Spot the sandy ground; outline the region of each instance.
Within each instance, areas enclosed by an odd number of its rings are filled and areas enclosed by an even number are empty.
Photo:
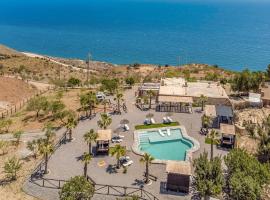
[[[21,190],[22,186],[24,183],[25,179],[35,166],[37,164],[38,160],[31,159],[29,160],[23,160],[21,161],[22,165],[22,169],[19,171],[18,176],[18,180],[9,184],[5,184],[5,183],[1,184],[0,189],[0,200],[35,200],[37,199],[33,197],[26,194]],[[0,180],[4,180],[5,178],[5,174],[3,171],[4,162],[9,158],[13,156],[18,156],[18,151],[24,148],[25,144],[20,144],[18,148],[14,147],[16,146],[10,145],[8,148],[8,153],[0,156]]]

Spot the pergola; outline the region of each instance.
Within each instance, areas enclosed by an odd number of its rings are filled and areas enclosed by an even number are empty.
[[[236,133],[235,131],[235,127],[234,125],[226,124],[221,123],[220,126],[220,131],[222,135],[222,145],[233,147],[235,142],[235,137]]]
[[[110,129],[106,129],[108,130],[98,130],[97,133],[97,140],[96,138],[97,146],[97,153],[108,153],[109,151],[109,143],[112,137],[112,130]]]
[[[166,112],[185,112],[190,113],[192,112],[192,108],[193,98],[191,97],[185,96],[167,95],[159,95],[158,100],[158,104],[156,108],[157,111]]]
[[[167,178],[166,189],[169,190],[180,192],[182,192],[189,193],[190,181],[190,176],[192,175],[191,170],[191,163],[186,161],[167,161],[166,170],[167,174]]]

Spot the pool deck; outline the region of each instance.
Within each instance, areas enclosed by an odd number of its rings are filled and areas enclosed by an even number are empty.
[[[134,153],[140,156],[141,156],[146,152],[141,151],[139,148],[140,143],[139,140],[139,134],[140,134],[147,131],[147,132],[160,130],[175,129],[180,129],[181,131],[182,137],[189,140],[193,143],[193,147],[190,149],[186,151],[186,155],[185,160],[187,162],[191,162],[192,160],[192,156],[194,152],[198,151],[200,147],[200,143],[194,138],[189,136],[187,132],[185,127],[182,125],[178,126],[171,126],[158,128],[148,129],[142,129],[134,131],[134,142],[132,146],[132,149]],[[155,159],[153,162],[153,163],[158,164],[166,164],[168,160],[163,160]]]
[[[153,181],[152,185],[145,185],[143,182],[144,177],[145,165],[139,162],[141,157],[133,152],[131,148],[133,144],[133,134],[135,130],[134,126],[143,123],[146,115],[150,112],[154,114],[154,118],[157,123],[161,122],[166,113],[152,111],[140,111],[135,105],[134,89],[125,91],[125,96],[128,113],[122,113],[122,115],[118,115],[112,116],[112,123],[108,128],[113,130],[117,128],[122,119],[128,119],[130,130],[126,132],[121,132],[120,134],[125,136],[121,145],[126,146],[127,148],[127,153],[134,162],[131,166],[128,167],[126,175],[124,174],[122,169],[118,170],[115,169],[116,161],[114,157],[106,156],[99,156],[93,158],[88,167],[88,175],[98,183],[123,186],[142,187],[156,196],[161,200],[182,200],[191,199],[192,193],[187,195],[180,193],[166,193],[163,188],[163,185],[167,178],[166,167],[164,164],[152,164],[150,167],[150,173],[158,177],[158,181]],[[51,178],[67,180],[74,176],[83,174],[83,163],[77,159],[84,153],[88,151],[88,147],[83,138],[84,133],[92,128],[98,131],[97,122],[101,116],[98,115],[91,120],[81,121],[74,130],[73,133],[75,140],[59,147],[50,158],[48,165],[50,172],[49,174],[45,175],[45,178]],[[199,143],[200,147],[196,152],[192,153],[192,159],[197,158],[203,151],[210,152],[210,145],[204,143],[205,137],[199,134],[199,132],[201,125],[201,118],[202,114],[195,112],[191,114],[181,113],[174,113],[171,118],[184,126],[189,136],[196,139]],[[27,193],[40,199],[53,200],[59,199],[58,190],[38,186],[26,180],[23,190]],[[115,200],[117,197],[94,195],[93,200],[109,200]],[[214,147],[214,155],[226,155],[228,152]],[[100,165],[101,161],[106,164],[102,166]]]

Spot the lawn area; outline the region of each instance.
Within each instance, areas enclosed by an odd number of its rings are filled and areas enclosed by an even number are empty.
[[[166,124],[162,123],[158,124],[142,125],[136,125],[135,128],[136,130],[145,129],[158,128],[167,127],[174,126],[178,126],[181,124],[178,122],[171,122],[173,123],[168,123]]]

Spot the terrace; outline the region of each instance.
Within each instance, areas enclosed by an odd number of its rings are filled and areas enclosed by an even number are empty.
[[[114,157],[103,155],[95,156],[88,166],[88,174],[95,182],[99,184],[131,187],[142,188],[154,195],[160,199],[183,199],[190,198],[191,194],[178,193],[166,191],[166,187],[164,185],[167,181],[166,165],[162,164],[152,164],[150,167],[150,174],[157,177],[157,181],[152,181],[151,185],[144,184],[144,176],[145,166],[139,162],[141,156],[136,154],[132,151],[132,147],[134,140],[133,133],[135,130],[135,125],[142,124],[147,113],[136,108],[134,104],[136,100],[134,94],[135,90],[127,90],[125,93],[126,104],[129,112],[121,115],[112,115],[112,123],[108,128],[112,130],[115,130],[119,128],[119,122],[123,119],[129,120],[130,131],[120,132],[124,137],[121,145],[126,147],[128,156],[135,162],[127,168],[127,173],[123,173],[122,169],[118,170],[115,167],[116,161]],[[83,138],[83,135],[92,128],[97,131],[98,130],[97,123],[99,116],[98,116],[90,120],[85,120],[80,122],[73,132],[74,140],[65,144],[60,146],[51,157],[49,161],[48,166],[50,173],[44,176],[44,178],[66,180],[74,176],[83,174],[83,165],[79,159],[83,152],[88,152],[88,147]],[[181,126],[185,127],[187,134],[197,140],[200,144],[200,149],[192,154],[192,158],[196,158],[204,151],[210,151],[210,146],[204,143],[205,138],[198,133],[201,127],[201,113],[194,113],[190,114],[184,113],[175,113],[172,117],[175,121],[179,122]],[[41,187],[37,184],[43,185],[41,181],[36,184],[32,182],[26,182],[23,189],[28,193],[36,197],[43,199],[53,200],[58,198],[58,190],[48,188],[57,185],[52,181],[47,181],[43,184],[47,187]],[[154,117],[157,123],[162,122],[164,117],[164,113],[154,112]],[[116,197],[99,195],[95,194],[93,199],[116,199]],[[215,155],[223,155],[227,153],[215,148]]]

